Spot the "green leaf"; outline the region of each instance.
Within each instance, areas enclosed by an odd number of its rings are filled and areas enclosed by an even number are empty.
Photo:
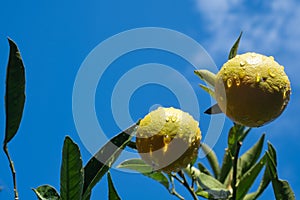
[[[139,122],[130,127],[126,130],[120,133],[114,137],[101,148],[88,162],[84,168],[84,177],[83,196],[83,200],[88,199],[91,193],[92,188],[97,184],[113,164],[131,139],[134,135]]]
[[[60,179],[60,190],[61,198],[64,200],[80,200],[82,195],[83,185],[83,181],[84,177],[83,173],[82,162],[79,147],[73,142],[71,138],[67,136],[64,141],[62,156],[62,161]]]
[[[139,159],[131,159],[123,162],[117,167],[119,168],[128,169],[136,171],[156,181],[160,183],[168,190],[169,190],[169,181],[167,177],[161,172],[157,171],[153,171],[153,169],[150,165],[146,164],[143,160]]]
[[[219,165],[217,157],[214,151],[207,145],[203,143],[201,143],[201,147],[206,156],[213,171],[216,179],[217,178],[218,178],[220,174],[220,170],[221,170]]]
[[[272,144],[270,143],[268,143],[268,148],[267,157],[268,159],[267,166],[269,170],[272,181],[273,190],[276,198],[276,200],[286,200],[284,199],[294,200],[296,199],[293,191],[287,181],[281,180],[278,178],[277,167],[277,160],[276,151]]]
[[[35,189],[32,189],[35,193],[38,199],[41,200],[59,200],[61,199],[58,193],[57,192],[52,186],[48,185],[42,185]]]
[[[273,181],[272,179],[273,190],[275,194],[276,200],[287,200],[285,199],[292,200],[296,200],[295,195],[290,186],[288,182],[283,180],[274,179]]]
[[[225,153],[224,155],[222,164],[221,168],[220,177],[217,179],[221,182],[224,183],[229,174],[231,169],[232,169],[232,162],[233,154],[234,153],[231,153],[236,151],[236,145],[237,141],[241,141],[242,143],[241,137],[244,135],[248,135],[244,133],[250,131],[249,129],[245,130],[245,127],[241,125],[235,124],[234,124],[233,128],[232,126],[228,134],[228,148],[225,149]],[[244,136],[243,139],[245,138]]]
[[[236,56],[237,54],[237,52],[239,44],[242,34],[242,32],[241,32],[238,38],[235,42],[230,51],[228,58],[228,60]]]
[[[253,184],[259,174],[266,163],[266,153],[263,157],[244,174],[238,183],[237,190],[236,199],[243,199]]]
[[[206,110],[204,113],[207,114],[218,114],[222,113],[222,112],[218,104],[216,104]]]
[[[200,87],[210,95],[214,98],[215,98],[215,92],[213,91],[214,90],[204,85],[200,84],[199,85]]]
[[[20,53],[16,44],[10,39],[8,40],[10,47],[9,59],[7,67],[6,84],[5,104],[6,114],[6,123],[4,145],[5,147],[9,141],[15,136],[18,130],[22,118],[25,100],[25,72],[23,62]]]
[[[208,174],[206,175],[212,176],[208,169],[201,163],[198,163],[197,165],[199,170],[203,173]]]
[[[121,199],[118,194],[114,186],[109,170],[107,174],[108,187],[109,191],[108,196],[109,194],[108,199],[111,200],[119,200]]]
[[[230,191],[226,189],[226,187],[216,179],[213,177],[203,173],[199,171],[199,173],[194,174],[194,176],[196,179],[196,180],[201,187],[196,192],[197,195],[210,198],[211,199],[228,199],[229,195],[230,195]]]
[[[265,171],[263,177],[257,190],[256,191],[246,195],[244,199],[245,200],[254,200],[258,198],[263,192],[267,187],[269,184],[271,180],[270,174],[268,169],[266,166]]]
[[[216,76],[217,75],[207,70],[195,70],[194,72],[198,77],[213,87],[215,86]]]
[[[238,177],[243,174],[251,168],[259,158],[261,153],[264,141],[265,135],[264,133],[257,142],[257,143],[253,145],[250,149],[241,156],[238,161]]]

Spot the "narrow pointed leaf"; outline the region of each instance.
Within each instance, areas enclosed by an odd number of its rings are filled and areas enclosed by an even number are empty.
[[[296,200],[295,195],[290,186],[288,182],[283,180],[275,179],[273,181],[272,179],[273,190],[275,194],[276,200],[286,200],[284,199],[291,200]]]
[[[207,145],[203,143],[201,145],[201,148],[205,154],[214,173],[216,179],[217,178],[218,178],[220,174],[220,169],[221,171],[217,157],[214,151]]]
[[[245,200],[254,200],[258,198],[263,192],[267,187],[271,181],[271,177],[268,169],[266,166],[265,171],[263,177],[257,190],[256,191],[246,195],[244,199]]]
[[[160,183],[168,190],[169,190],[169,186],[170,186],[168,178],[161,172],[157,171],[153,171],[153,169],[150,165],[146,164],[143,160],[139,159],[131,159],[123,162],[117,167],[119,168],[128,169],[136,171]]]
[[[201,163],[198,163],[197,165],[199,170],[203,173],[208,175],[211,176],[212,176],[212,175],[208,169]]]
[[[198,77],[213,87],[215,86],[216,76],[217,75],[207,70],[195,70],[194,72]]]
[[[276,200],[284,200],[282,199],[296,200],[295,195],[292,189],[287,181],[281,180],[278,178],[277,167],[277,160],[276,151],[272,144],[270,143],[268,143],[268,150],[267,155],[268,161],[267,166],[269,170],[272,181],[273,190],[276,198]]]
[[[243,199],[253,184],[259,174],[264,166],[265,166],[267,158],[265,154],[256,164],[251,167],[251,169],[246,172],[242,177],[238,183],[237,190],[236,199]]]
[[[111,200],[119,200],[121,199],[118,194],[114,186],[109,170],[107,174],[108,188],[109,192],[108,193],[108,199]]]
[[[16,44],[12,40],[8,39],[10,47],[9,59],[7,67],[6,84],[5,104],[6,114],[6,122],[5,133],[4,146],[15,136],[19,127],[22,118],[25,100],[25,72],[23,62],[20,53]]]
[[[241,125],[235,124],[234,125],[229,131],[228,136],[228,148],[226,148],[221,168],[220,176],[218,179],[220,182],[225,183],[225,181],[229,174],[232,168],[232,163],[233,153],[231,152],[235,152],[236,148],[236,144],[237,140],[242,141],[239,136],[243,135],[245,132],[245,127]]]
[[[60,179],[60,190],[61,198],[65,200],[80,200],[82,195],[83,185],[83,179],[84,179],[82,163],[79,147],[73,142],[71,138],[67,136],[64,141],[62,157],[62,161]]]
[[[228,58],[228,60],[236,56],[237,54],[237,52],[239,44],[242,34],[242,32],[241,32],[238,38],[235,42],[230,51]]]
[[[200,84],[199,85],[200,87],[210,95],[214,98],[215,98],[215,92],[213,91],[214,90],[204,85]]]
[[[208,109],[203,113],[207,114],[218,114],[223,113],[220,108],[218,104],[216,104],[214,105]]]
[[[119,156],[122,151],[134,135],[139,122],[130,127],[126,130],[120,133],[114,137],[99,150],[88,162],[84,168],[84,175],[83,200],[88,199],[91,193],[92,188],[97,184],[113,164]]]
[[[261,153],[264,141],[265,135],[264,133],[257,142],[257,143],[253,145],[250,149],[241,156],[238,161],[238,177],[242,174],[243,174],[251,168],[259,158]]]
[[[48,185],[42,185],[35,189],[32,189],[35,193],[38,199],[41,200],[59,200],[61,199],[58,193],[57,192],[52,186]]]

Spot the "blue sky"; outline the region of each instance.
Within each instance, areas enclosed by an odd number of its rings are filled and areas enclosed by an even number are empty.
[[[251,51],[274,56],[277,61],[284,66],[292,85],[292,95],[289,105],[282,115],[272,123],[252,131],[243,147],[243,151],[257,140],[262,132],[266,132],[266,139],[272,142],[278,152],[278,161],[279,177],[288,180],[295,192],[296,196],[300,195],[300,181],[297,177],[300,166],[298,155],[300,150],[298,143],[300,137],[298,128],[299,120],[300,81],[297,75],[299,71],[300,31],[300,3],[296,0],[279,1],[248,1],[228,0],[224,1],[212,0],[164,1],[131,1],[127,2],[117,1],[35,1],[2,1],[0,7],[0,87],[0,96],[4,96],[6,64],[9,50],[6,38],[8,36],[18,44],[26,67],[26,104],[22,123],[18,134],[9,145],[12,156],[16,166],[19,191],[21,199],[36,199],[31,189],[43,184],[50,184],[59,190],[59,176],[62,144],[65,136],[69,134],[80,147],[84,164],[88,161],[91,155],[78,134],[73,117],[72,104],[72,92],[77,73],[88,54],[101,42],[116,34],[130,29],[144,27],[161,27],[178,31],[192,38],[201,44],[219,67],[226,61],[229,49],[241,30],[244,32],[239,51],[241,53]],[[114,120],[110,104],[114,86],[124,73],[138,65],[149,63],[161,63],[177,70],[188,79],[198,98],[200,109],[200,127],[204,136],[211,118],[202,113],[210,104],[210,98],[196,86],[201,81],[191,73],[195,69],[189,63],[175,55],[157,50],[148,49],[129,53],[116,60],[104,73],[97,88],[95,108],[99,122],[105,134],[110,137],[119,132],[120,128]],[[147,199],[168,199],[172,198],[164,188],[143,176],[112,170],[112,177],[122,199],[137,199],[147,194]],[[129,102],[128,109],[133,120],[143,117],[155,104],[179,107],[177,97],[167,88],[152,83],[141,87],[132,94]],[[0,199],[13,199],[13,188],[6,157],[0,153],[0,185],[4,188],[0,193]],[[231,122],[226,120],[223,131],[214,148],[221,160],[224,151],[227,135]],[[94,190],[92,199],[107,197],[106,181],[104,178]],[[270,187],[260,199],[271,199],[275,198]],[[0,110],[0,127],[4,132],[4,106]],[[0,97],[0,106],[5,104]],[[187,192],[179,190],[186,196]],[[153,92],[160,95],[151,95]]]

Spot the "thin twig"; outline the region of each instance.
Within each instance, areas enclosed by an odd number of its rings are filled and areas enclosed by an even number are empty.
[[[194,200],[198,200],[198,198],[194,191],[189,185],[182,170],[181,169],[178,173],[178,175],[182,178],[183,182],[182,181],[183,186],[187,187],[186,188],[192,196]]]
[[[9,162],[9,164],[12,175],[14,188],[14,192],[15,200],[19,200],[19,197],[17,188],[16,173],[14,166],[14,164],[12,160],[8,151],[8,148],[6,144],[5,146],[4,144],[3,149],[6,155]]]
[[[234,200],[236,200],[236,196],[237,188],[236,186],[237,182],[237,168],[239,153],[242,143],[241,141],[237,140],[236,149],[235,154],[233,160],[233,171],[232,188],[233,189],[232,198]]]
[[[175,189],[174,177],[176,177],[176,180],[180,181],[182,180],[178,179],[179,178],[173,175],[170,175],[169,177],[171,181],[172,189],[171,187],[170,193],[175,196],[181,200],[185,200],[184,199]]]

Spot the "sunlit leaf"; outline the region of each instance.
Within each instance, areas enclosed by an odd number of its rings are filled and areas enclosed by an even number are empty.
[[[213,87],[215,86],[216,76],[217,75],[207,70],[195,70],[194,72],[198,77]]]
[[[135,124],[111,139],[111,140],[102,147],[88,162],[84,168],[84,176],[83,197],[82,199],[88,199],[91,193],[92,188],[97,184],[113,164],[119,156],[122,151],[126,146],[129,141],[131,140],[134,135],[139,122]]]
[[[259,174],[266,163],[266,155],[264,155],[261,159],[246,172],[241,178],[238,184],[237,188],[236,199],[243,199],[243,198],[247,193],[253,184]]]
[[[16,44],[12,40],[8,39],[10,47],[9,59],[7,67],[6,84],[5,104],[6,114],[6,122],[5,133],[4,146],[6,146],[9,141],[15,136],[18,130],[22,118],[25,100],[25,74],[23,62],[20,53]]]
[[[220,174],[220,168],[218,160],[216,155],[214,151],[207,145],[203,143],[201,144],[201,148],[205,154],[213,171],[216,178],[218,178]]]
[[[58,193],[57,192],[52,186],[48,185],[42,185],[35,189],[32,189],[35,193],[38,199],[41,200],[59,200],[61,199]]]
[[[107,174],[108,188],[109,192],[108,193],[108,199],[111,200],[119,200],[121,199],[118,194],[114,186],[109,170]]]
[[[230,195],[230,191],[227,190],[225,186],[216,179],[213,177],[198,171],[198,173],[196,173],[193,175],[195,178],[200,187],[196,192],[197,195],[199,196],[208,197],[211,199],[228,199],[229,195]]]
[[[236,56],[237,54],[237,52],[239,44],[242,34],[242,32],[241,32],[238,38],[235,42],[230,51],[228,58],[228,60]]]
[[[222,113],[222,112],[218,104],[216,104],[206,110],[204,113],[207,114],[218,114]]]
[[[200,84],[199,85],[200,87],[210,95],[214,98],[215,98],[215,92],[213,91],[214,90],[204,85]]]
[[[150,165],[146,164],[143,160],[139,159],[131,159],[123,162],[117,167],[119,168],[128,169],[136,171],[156,181],[160,183],[168,190],[169,190],[169,181],[167,177],[161,172],[157,171],[153,171],[153,169]]]
[[[239,158],[238,163],[238,175],[239,177],[242,173],[243,174],[251,168],[259,158],[261,153],[264,141],[265,135],[266,134],[263,134],[256,144],[255,144]]]
[[[67,136],[64,141],[62,157],[61,173],[60,178],[60,190],[61,198],[64,200],[80,200],[82,195],[83,185],[83,181],[84,177],[83,172],[81,156],[79,148],[72,140],[71,138]]]

